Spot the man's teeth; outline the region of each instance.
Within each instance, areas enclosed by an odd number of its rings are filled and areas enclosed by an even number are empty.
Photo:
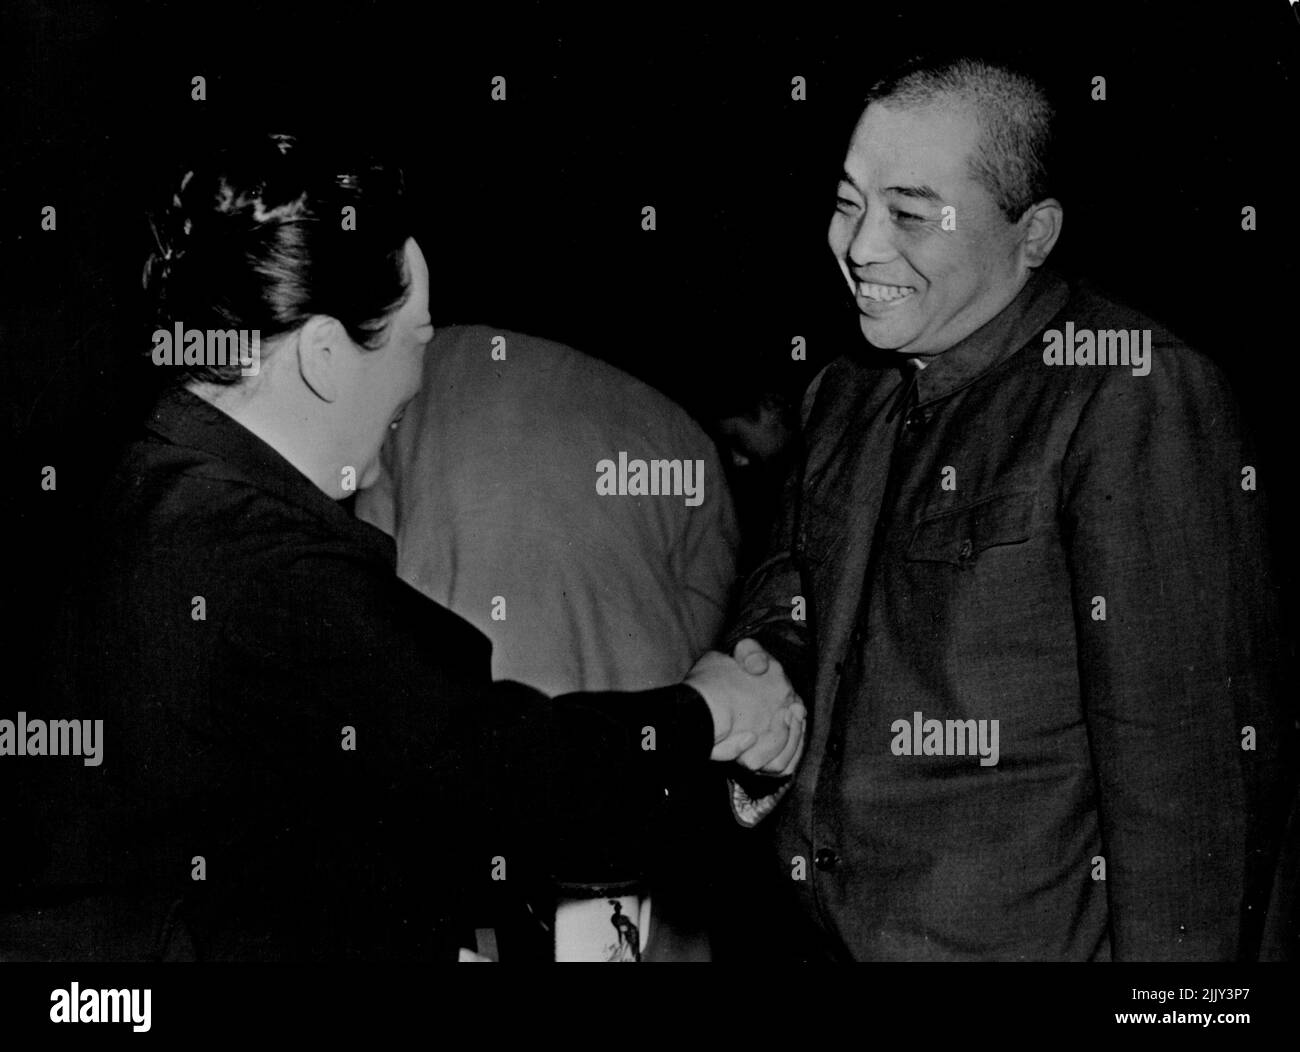
[[[906,298],[916,290],[912,287],[863,283],[859,283],[858,288],[859,295],[875,300],[888,301]]]

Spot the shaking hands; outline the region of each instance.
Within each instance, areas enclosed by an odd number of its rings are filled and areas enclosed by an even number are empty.
[[[751,770],[783,777],[793,772],[802,754],[807,712],[781,667],[754,639],[745,639],[736,645],[732,657],[713,650],[701,656],[683,681],[702,695],[713,717],[715,743],[711,758],[716,761],[736,761]]]

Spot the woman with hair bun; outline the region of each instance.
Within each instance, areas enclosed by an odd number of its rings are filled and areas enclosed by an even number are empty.
[[[28,956],[56,959],[457,960],[477,929],[523,914],[520,902],[556,881],[598,883],[635,877],[645,868],[648,839],[677,772],[714,758],[777,774],[791,769],[802,739],[801,709],[779,665],[746,641],[733,656],[706,654],[681,684],[641,693],[568,695],[552,701],[521,685],[490,682],[488,642],[474,628],[397,579],[392,541],[338,503],[373,480],[384,437],[420,384],[423,354],[432,334],[426,261],[409,228],[399,173],[375,161],[273,135],[224,150],[185,175],[167,207],[151,218],[157,247],[144,273],[161,331],[186,333],[175,382],[160,398],[109,486],[96,541],[67,609],[59,646],[66,673],[56,716],[102,721],[100,766],[67,766],[66,793],[50,806],[50,851],[27,940]],[[257,369],[214,352],[213,337],[229,330],[257,337]]]

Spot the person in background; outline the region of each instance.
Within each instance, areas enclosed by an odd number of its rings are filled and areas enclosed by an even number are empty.
[[[738,563],[739,575],[746,576],[764,553],[769,533],[779,512],[786,481],[798,462],[799,440],[797,407],[800,393],[783,391],[774,379],[764,382],[761,371],[755,380],[741,379],[720,393],[712,408],[713,430],[723,455],[737,512],[742,541]]]
[[[735,578],[738,531],[726,478],[716,451],[701,427],[669,397],[610,364],[557,342],[480,325],[441,328],[429,347],[422,387],[385,446],[376,483],[357,497],[356,514],[395,538],[398,576],[486,633],[494,642],[493,677],[523,681],[551,694],[577,690],[637,690],[679,678],[714,641],[725,619],[728,594]],[[658,494],[601,493],[602,461],[617,467],[621,454],[628,461],[669,461],[670,492]]]

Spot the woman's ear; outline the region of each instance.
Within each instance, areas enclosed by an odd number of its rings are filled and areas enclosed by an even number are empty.
[[[333,317],[319,315],[311,317],[299,330],[297,342],[297,360],[300,375],[305,385],[322,401],[333,403],[339,397],[347,340],[343,326]]]

